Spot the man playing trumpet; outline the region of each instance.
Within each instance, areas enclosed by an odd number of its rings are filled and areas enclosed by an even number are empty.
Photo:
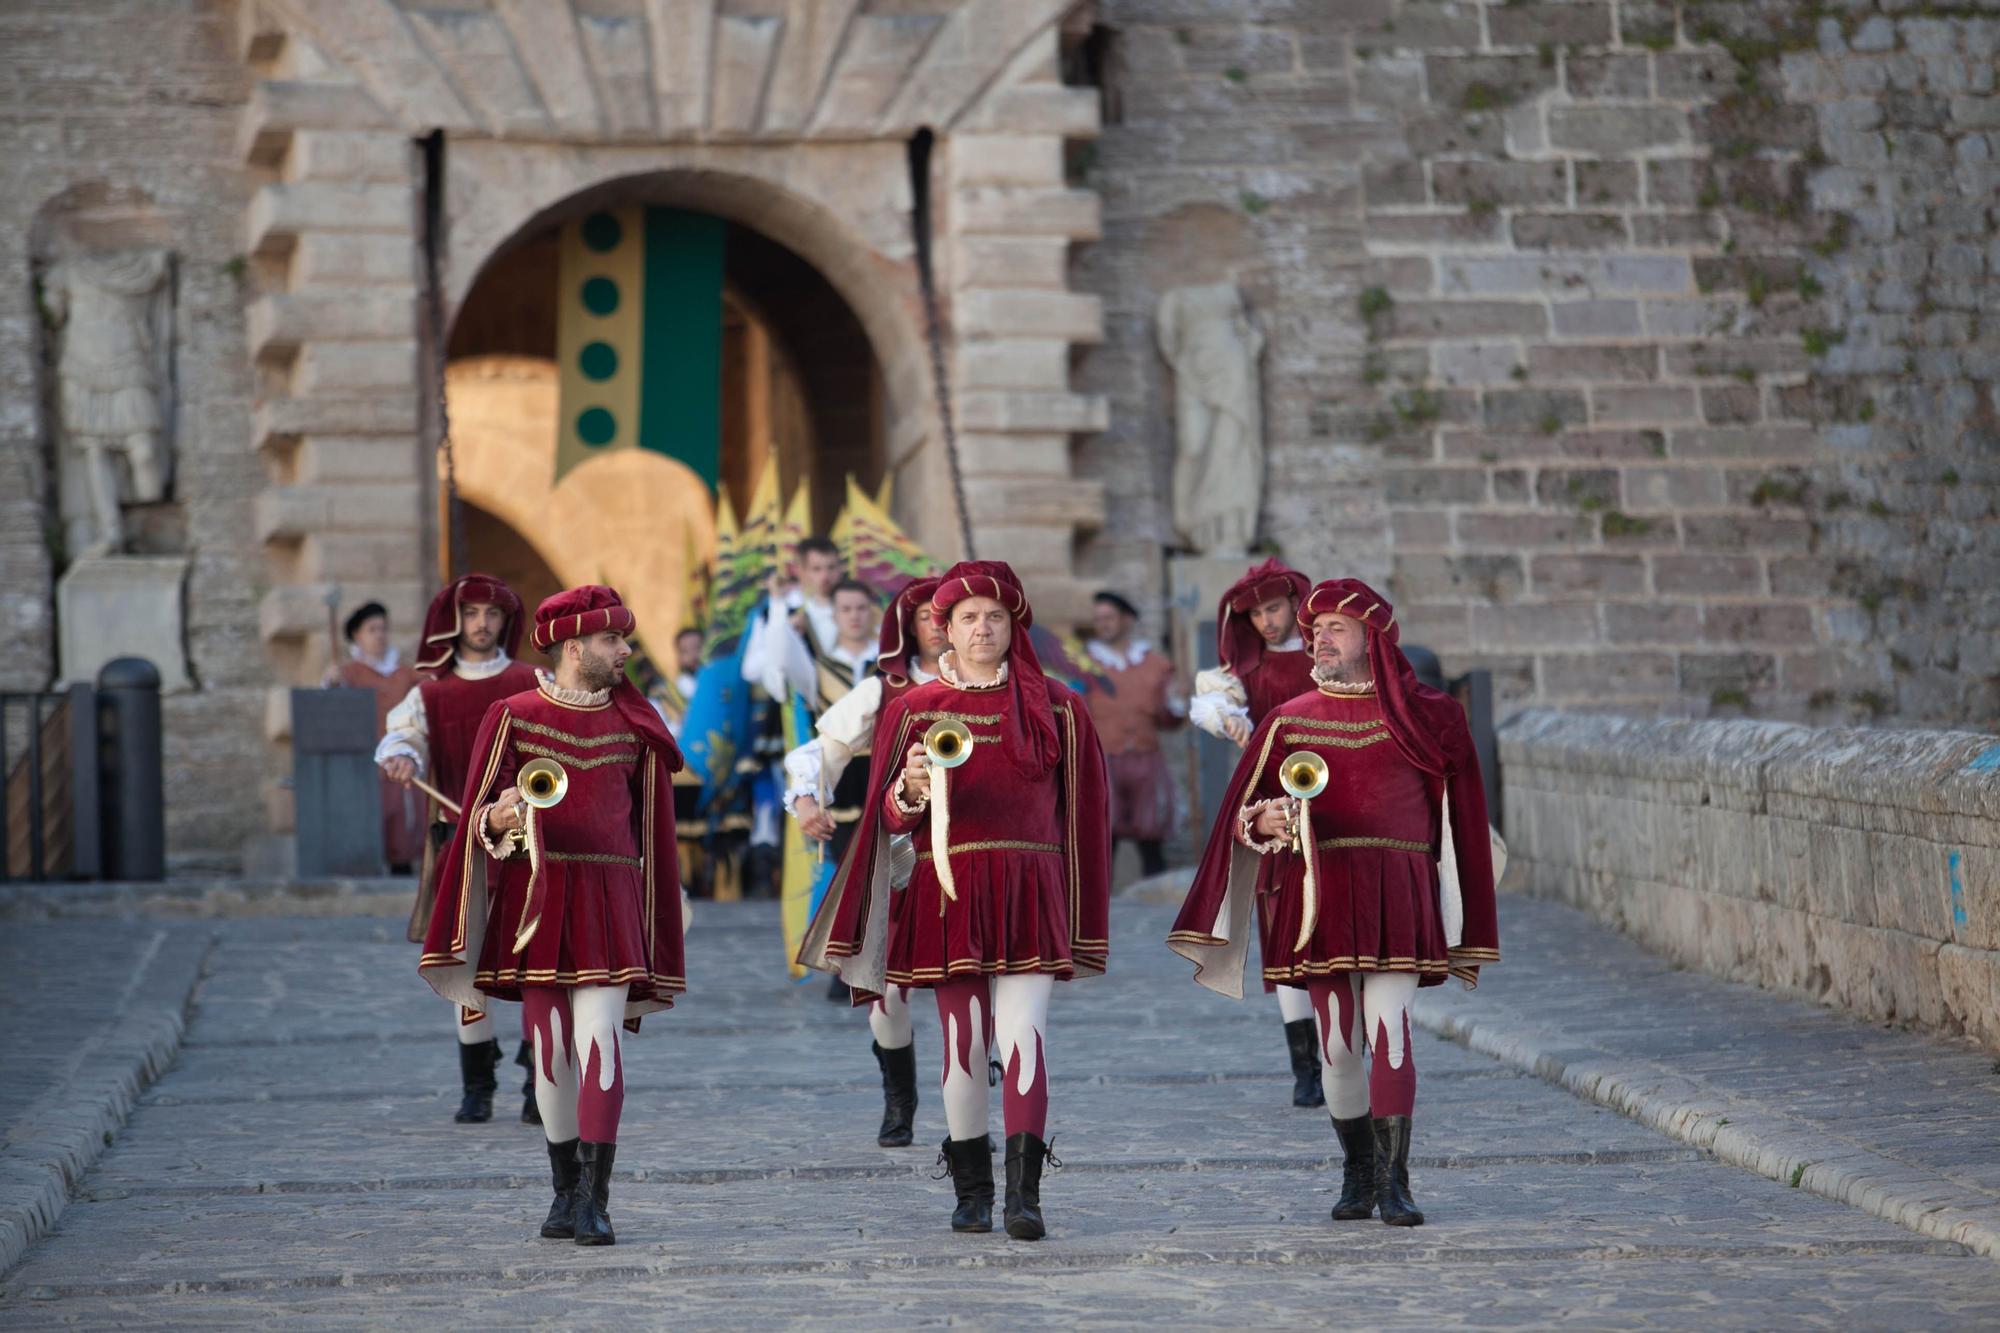
[[[1346,1161],[1336,1221],[1379,1216],[1389,1225],[1414,1226],[1424,1221],[1410,1194],[1407,1165],[1416,1082],[1407,1010],[1418,988],[1456,976],[1475,985],[1480,965],[1499,961],[1491,850],[1481,776],[1464,712],[1452,698],[1419,683],[1402,651],[1392,608],[1363,582],[1339,579],[1315,586],[1297,614],[1314,654],[1314,690],[1277,706],[1251,736],[1168,944],[1195,964],[1198,983],[1239,998],[1254,898],[1266,980],[1308,989],[1318,1022],[1327,1105]]]
[[[964,562],[945,572],[933,597],[951,645],[938,662],[941,679],[915,687],[888,704],[877,733],[882,757],[854,844],[804,942],[800,961],[841,975],[861,998],[896,984],[934,990],[946,1046],[941,1087],[949,1134],[941,1153],[955,1186],[954,1231],[990,1231],[994,1186],[988,1120],[988,1032],[1003,1070],[1006,1164],[1005,1228],[1011,1237],[1032,1240],[1046,1234],[1038,1190],[1047,1150],[1048,1077],[1045,1061],[1047,1011],[1053,980],[1103,972],[1107,957],[1109,882],[1108,795],[1103,754],[1080,697],[1044,675],[1028,634],[1033,614],[1016,576],[1004,562]],[[910,833],[917,857],[908,887],[892,898],[889,838]]]
[[[440,994],[476,1011],[491,997],[521,1000],[532,1036],[535,1092],[548,1145],[555,1197],[539,1234],[593,1246],[615,1243],[607,1203],[623,1094],[620,1030],[665,1007],[684,989],[682,919],[670,778],[683,761],[652,704],[623,676],[635,619],[612,588],[584,585],[549,598],[537,609],[533,643],[554,658],[555,672],[538,672],[537,686],[492,705],[481,726],[462,802],[466,815],[445,859],[419,970]],[[498,882],[488,882],[489,856],[498,866]]]

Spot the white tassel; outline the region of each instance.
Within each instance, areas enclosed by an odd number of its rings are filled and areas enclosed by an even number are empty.
[[[1319,903],[1316,869],[1317,851],[1311,820],[1309,798],[1299,798],[1299,847],[1304,860],[1304,901],[1300,933],[1295,944],[1295,952],[1304,950],[1316,927]]]
[[[1448,947],[1456,948],[1462,943],[1463,915],[1462,891],[1456,863],[1455,846],[1452,829],[1450,798],[1447,791],[1443,799],[1443,817],[1440,850],[1440,889],[1442,922]]]
[[[945,914],[944,900],[957,901],[957,894],[949,858],[948,769],[932,764],[931,769],[931,843],[934,863],[943,897],[940,902],[940,916]]]

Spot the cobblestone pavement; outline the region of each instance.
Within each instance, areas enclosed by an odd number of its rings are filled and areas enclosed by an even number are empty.
[[[1953,1245],[1750,1172],[1464,1046],[1422,1034],[1414,1186],[1431,1224],[1413,1231],[1327,1220],[1334,1146],[1323,1112],[1292,1109],[1275,1004],[1261,995],[1237,1005],[1199,990],[1161,944],[1169,909],[1120,901],[1109,977],[1059,987],[1051,1021],[1056,1149],[1070,1164],[1043,1188],[1053,1235],[1038,1246],[948,1231],[949,1189],[929,1176],[943,1115],[927,1089],[915,1149],[881,1150],[872,1141],[880,1100],[863,1016],[780,979],[774,910],[767,905],[703,905],[688,949],[693,994],[628,1045],[626,1107],[613,1209],[621,1243],[595,1251],[535,1237],[547,1189],[538,1132],[504,1116],[485,1126],[456,1126],[450,1011],[415,977],[413,951],[392,919],[261,919],[181,927],[213,935],[186,1040],[46,1238],[0,1280],[0,1327],[513,1325],[605,1319],[679,1328],[784,1325],[866,1329],[944,1324],[1522,1326],[1761,1328],[1780,1326],[1958,1327],[2000,1320],[2000,1266]],[[1502,965],[1459,1007],[1533,1005],[1537,982]],[[1659,999],[1638,984],[1597,997],[1641,1027]],[[938,1060],[935,1011],[917,1005],[921,1065]],[[1768,1072],[1787,1053],[1744,1049],[1738,1054]],[[38,1007],[29,1021],[59,1031],[70,1017]],[[7,924],[14,937],[87,923]],[[1760,1040],[1752,1011],[1736,1040]]]

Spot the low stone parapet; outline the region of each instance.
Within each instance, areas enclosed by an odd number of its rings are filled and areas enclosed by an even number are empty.
[[[1813,728],[1770,722],[1654,720],[1536,710],[1519,715],[1500,731],[1511,888],[1582,907],[1675,961],[1722,976],[1798,993],[1874,1019],[1916,1023],[2000,1047],[2000,736],[1961,732]]]

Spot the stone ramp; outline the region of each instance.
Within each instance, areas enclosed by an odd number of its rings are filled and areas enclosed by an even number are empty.
[[[455,1126],[449,1011],[418,980],[395,920],[223,921],[185,1043],[50,1235],[0,1280],[0,1325],[396,1326],[637,1320],[680,1328],[1061,1325],[1322,1326],[1344,1310],[1382,1327],[1531,1325],[1760,1327],[1808,1321],[1945,1327],[2000,1320],[2000,1268],[1951,1245],[1713,1160],[1703,1152],[1474,1050],[1422,1033],[1414,1187],[1432,1222],[1414,1231],[1327,1221],[1335,1146],[1323,1112],[1292,1109],[1276,1005],[1261,994],[1239,1005],[1198,989],[1161,942],[1171,911],[1127,900],[1116,906],[1111,975],[1058,988],[1052,1015],[1053,1136],[1069,1167],[1044,1183],[1052,1236],[1038,1246],[948,1231],[949,1187],[930,1176],[943,1114],[926,1088],[913,1149],[875,1147],[879,1099],[863,1016],[782,979],[775,912],[768,904],[703,905],[689,949],[691,996],[627,1047],[628,1096],[613,1204],[621,1244],[596,1251],[534,1237],[547,1190],[539,1132],[502,1117],[485,1126]],[[1536,919],[1524,908],[1507,963],[1467,1003],[1519,1004],[1505,978]],[[935,1011],[917,1005],[918,1041],[925,1076],[939,1057]]]

